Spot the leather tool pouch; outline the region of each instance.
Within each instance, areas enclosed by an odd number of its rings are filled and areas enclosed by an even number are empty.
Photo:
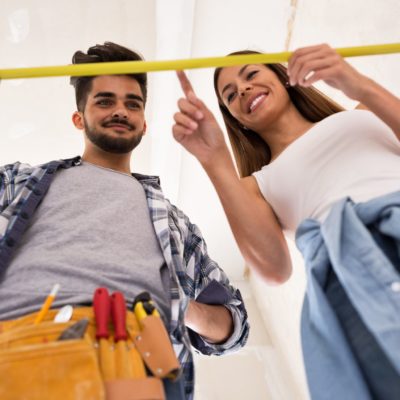
[[[149,321],[140,332],[134,313],[127,311],[127,322],[128,340],[114,344],[112,337],[100,346],[95,337],[95,325],[93,311],[90,307],[75,308],[71,321],[67,323],[54,323],[53,318],[58,310],[50,310],[43,322],[37,325],[33,324],[36,313],[11,321],[0,322],[0,400],[51,400],[59,398],[66,400],[90,399],[97,400],[165,400],[162,380],[167,377],[174,379],[179,374],[179,364],[164,326],[159,318],[155,317],[144,318]],[[63,331],[82,318],[89,318],[89,325],[82,339],[57,340]],[[103,376],[106,369],[108,376]]]

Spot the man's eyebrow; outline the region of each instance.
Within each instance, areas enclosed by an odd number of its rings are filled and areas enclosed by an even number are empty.
[[[103,97],[109,97],[107,98],[115,97],[115,94],[111,92],[98,92],[94,97],[94,98]]]
[[[134,94],[128,94],[127,93],[126,98],[140,101],[143,103],[144,103],[144,101],[142,97],[138,95]]]
[[[249,65],[250,64],[247,64],[245,65],[239,70],[238,75],[241,76]],[[226,90],[230,88],[233,85],[229,83],[230,84],[228,84],[222,89],[221,96],[222,98],[222,96]]]
[[[96,98],[103,97],[110,98],[114,98],[117,96],[112,92],[99,92],[93,97]],[[128,94],[127,93],[126,98],[132,100],[137,100],[142,102],[143,104],[144,102],[144,101],[142,97],[138,95],[134,94]]]

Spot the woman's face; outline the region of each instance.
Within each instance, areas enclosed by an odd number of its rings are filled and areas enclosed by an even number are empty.
[[[242,125],[256,132],[260,132],[267,126],[277,120],[288,104],[290,104],[290,99],[285,88],[274,72],[263,64],[249,64],[246,65],[223,68],[220,73],[217,86],[218,92],[223,102],[233,117],[237,119]]]

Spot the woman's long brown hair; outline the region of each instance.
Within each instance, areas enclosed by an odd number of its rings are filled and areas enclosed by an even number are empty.
[[[238,168],[241,177],[249,176],[254,172],[259,170],[265,165],[269,164],[271,157],[270,149],[267,143],[255,132],[248,129],[244,130],[241,124],[230,113],[220,97],[217,86],[220,73],[223,68],[217,68],[214,73],[214,88],[218,99],[219,107],[222,113],[233,152]],[[301,114],[308,120],[312,122],[318,122],[330,115],[344,110],[343,108],[314,87],[286,86],[288,79],[286,68],[280,64],[265,64],[265,66],[273,71],[281,82],[286,88],[291,101]],[[246,50],[232,53],[228,55],[249,54],[260,54],[259,52]]]

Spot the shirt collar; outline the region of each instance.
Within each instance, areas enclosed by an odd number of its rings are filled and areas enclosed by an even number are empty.
[[[146,184],[155,184],[160,185],[160,178],[157,176],[147,175],[136,173],[131,173],[132,176],[136,178],[139,182]],[[82,164],[82,160],[81,156],[76,156],[76,157],[68,159],[63,159],[61,165],[67,168],[74,166],[77,166]]]

